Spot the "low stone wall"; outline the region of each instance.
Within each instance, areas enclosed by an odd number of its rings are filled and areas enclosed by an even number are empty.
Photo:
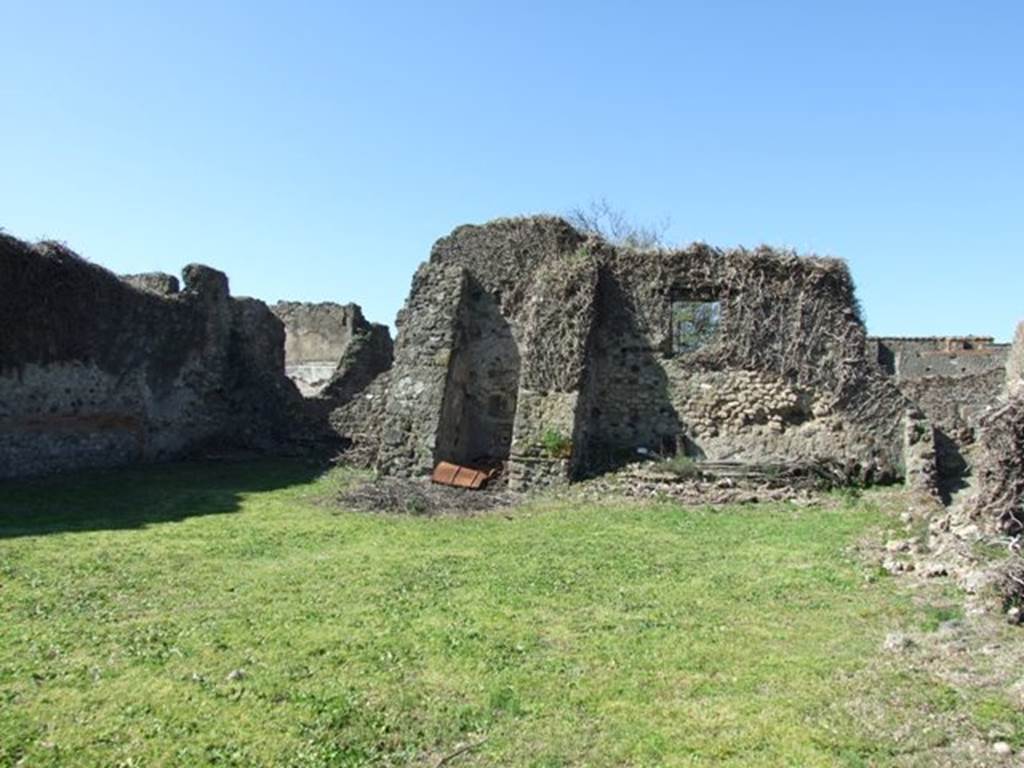
[[[184,289],[179,292],[176,279],[163,275],[139,275],[124,279],[85,261],[62,245],[51,243],[30,244],[0,234],[0,440],[0,477],[163,459],[218,445],[274,450],[287,440],[298,394],[284,375],[283,328],[261,301],[230,298],[226,275],[202,265],[188,265],[183,271]]]

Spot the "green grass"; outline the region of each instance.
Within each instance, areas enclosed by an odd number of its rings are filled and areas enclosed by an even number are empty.
[[[920,627],[923,631],[933,632],[938,630],[945,624],[962,620],[964,616],[962,601],[962,596],[954,594],[950,596],[948,600],[938,604],[923,605],[923,614],[921,618]]]
[[[1024,712],[1014,707],[1002,697],[984,697],[973,704],[973,716],[975,721],[982,730],[996,738],[1005,740],[1018,749],[1024,748]]]
[[[853,556],[852,544],[889,523],[869,498],[834,510],[780,505],[711,510],[615,502],[586,506],[540,499],[524,508],[469,518],[420,518],[349,513],[323,503],[351,478],[342,471],[323,476],[298,462],[259,462],[242,465],[175,465],[0,486],[0,765],[63,766],[310,766],[433,765],[464,743],[479,745],[451,759],[455,766],[885,765],[949,738],[928,719],[969,708],[961,695],[922,672],[877,664],[886,632],[946,620],[914,605],[896,584]],[[1003,728],[1020,726],[1001,704],[988,701],[967,713]]]

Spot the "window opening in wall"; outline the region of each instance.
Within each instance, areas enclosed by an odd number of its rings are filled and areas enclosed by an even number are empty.
[[[714,337],[721,320],[721,302],[717,300],[696,301],[692,300],[677,300],[672,303],[672,352],[676,355],[690,353],[704,346]]]

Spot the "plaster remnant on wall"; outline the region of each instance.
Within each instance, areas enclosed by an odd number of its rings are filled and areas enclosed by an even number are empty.
[[[280,302],[270,308],[285,326],[285,356],[286,372],[306,397],[321,394],[344,364],[369,366],[370,379],[390,366],[392,353],[390,333],[385,325],[369,323],[364,317],[361,308],[355,304]],[[359,349],[360,355],[348,353],[354,343]]]

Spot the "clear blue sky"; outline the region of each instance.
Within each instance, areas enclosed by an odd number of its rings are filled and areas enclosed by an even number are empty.
[[[977,333],[1007,338],[1024,309],[1024,2],[1001,2],[539,2],[535,3],[147,2],[0,0],[0,226],[23,238],[55,237],[116,272],[177,271],[187,262],[202,261],[226,271],[238,296],[360,302],[372,319],[391,322],[433,241],[461,223],[532,212],[560,212],[602,196],[640,221],[671,217],[670,240],[753,246],[762,242],[844,257],[853,271],[872,333],[898,335]]]

